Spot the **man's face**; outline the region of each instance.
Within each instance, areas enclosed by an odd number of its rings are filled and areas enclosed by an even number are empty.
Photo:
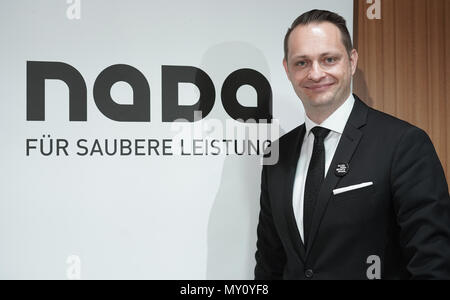
[[[293,86],[296,93],[303,103],[307,111],[315,108],[326,107],[337,109],[347,98],[350,94],[351,79],[356,69],[357,60],[358,56],[356,50],[351,51],[350,58],[341,38],[341,33],[337,26],[328,22],[323,22],[297,26],[291,33],[288,42],[288,57],[283,62],[287,75]]]

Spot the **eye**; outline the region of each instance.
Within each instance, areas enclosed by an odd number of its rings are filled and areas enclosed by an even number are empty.
[[[306,61],[300,61],[296,63],[297,66],[304,67],[307,65]]]
[[[331,64],[332,64],[336,62],[336,58],[334,57],[328,57],[325,59],[326,63]]]

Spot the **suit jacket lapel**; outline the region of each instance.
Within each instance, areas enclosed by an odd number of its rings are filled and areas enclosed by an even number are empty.
[[[307,244],[308,248],[305,255],[308,256],[316,237],[322,219],[327,207],[333,191],[341,178],[335,175],[335,169],[338,163],[347,163],[351,164],[351,159],[363,135],[360,128],[366,124],[368,108],[355,94],[355,103],[347,123],[344,130],[337,148],[322,186],[320,190],[312,220],[311,231]]]
[[[293,243],[293,245],[301,259],[304,261],[306,252],[305,251],[305,247],[302,241],[295,218],[292,201],[293,197],[293,188],[296,172],[297,165],[299,157],[301,150],[303,139],[306,131],[304,123],[299,129],[298,137],[295,140],[295,144],[292,145],[292,154],[286,162],[286,177],[283,195],[284,209],[285,214],[287,218],[286,220],[289,231],[289,234]]]

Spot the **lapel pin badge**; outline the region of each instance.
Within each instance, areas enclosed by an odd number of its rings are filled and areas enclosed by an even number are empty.
[[[339,177],[344,177],[349,171],[349,164],[347,163],[339,163],[336,168],[335,171],[335,175]]]

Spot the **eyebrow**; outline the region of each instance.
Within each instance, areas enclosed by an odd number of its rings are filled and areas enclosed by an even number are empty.
[[[310,57],[306,55],[296,55],[290,58],[293,60],[300,59],[307,59]],[[331,52],[326,52],[321,54],[320,53],[320,57],[329,56],[329,55],[336,56],[340,56],[340,54]]]

